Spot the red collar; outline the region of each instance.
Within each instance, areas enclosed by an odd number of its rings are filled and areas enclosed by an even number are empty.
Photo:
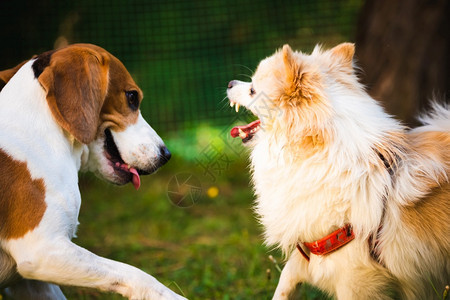
[[[351,224],[346,224],[345,226],[333,232],[327,236],[319,240],[309,243],[301,243],[312,253],[316,255],[325,255],[330,253],[340,248],[355,238],[355,237]],[[303,257],[309,261],[309,257],[303,250],[299,243],[297,244],[297,248],[303,256]]]

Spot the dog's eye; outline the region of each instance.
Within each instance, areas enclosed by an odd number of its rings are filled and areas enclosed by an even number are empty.
[[[135,111],[136,110],[139,108],[139,102],[138,95],[137,91],[126,91],[125,93],[129,107],[133,110]]]
[[[250,90],[250,95],[253,96],[256,92],[254,88],[252,86]]]

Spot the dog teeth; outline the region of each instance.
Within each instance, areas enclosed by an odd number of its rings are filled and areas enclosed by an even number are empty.
[[[233,101],[230,101],[230,107],[234,107],[235,105],[235,109],[237,113],[238,112],[240,107],[240,104]]]
[[[247,137],[247,134],[243,131],[241,131],[243,130],[239,128],[239,130],[238,128],[240,138],[243,139]]]

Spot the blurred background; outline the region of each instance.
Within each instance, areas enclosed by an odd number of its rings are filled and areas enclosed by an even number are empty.
[[[243,110],[237,115],[225,99],[226,84],[233,79],[248,80],[259,61],[287,43],[295,49],[309,53],[317,43],[329,48],[343,41],[356,42],[356,58],[363,70],[360,75],[372,96],[381,101],[388,111],[410,126],[416,126],[415,115],[426,108],[432,95],[448,103],[450,62],[449,58],[450,0],[411,0],[399,1],[379,0],[219,1],[191,1],[47,0],[31,1],[0,1],[0,70],[12,67],[35,54],[77,42],[96,44],[106,49],[122,61],[145,93],[142,114],[166,142],[173,155],[172,161],[155,175],[144,178],[142,188],[137,192],[129,186],[119,188],[108,184],[88,174],[82,175],[80,183],[83,199],[77,243],[100,255],[132,264],[152,274],[172,289],[193,299],[269,299],[274,291],[283,262],[278,252],[263,245],[262,232],[251,209],[253,197],[249,181],[246,152],[239,142],[230,139],[229,132],[233,125],[252,118]],[[85,289],[64,288],[69,299],[120,299],[120,297]],[[325,299],[324,295],[306,284],[297,290],[297,299]]]

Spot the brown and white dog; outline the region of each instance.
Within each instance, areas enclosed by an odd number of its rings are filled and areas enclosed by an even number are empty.
[[[140,114],[139,107],[143,96],[141,91],[120,61],[102,48],[88,44],[76,44],[40,55],[12,69],[0,72],[0,79],[3,83],[0,98],[0,288],[6,288],[3,293],[15,299],[65,299],[57,284],[80,286],[115,292],[133,299],[183,299],[149,275],[134,267],[97,256],[71,242],[76,232],[81,198],[78,186],[78,173],[80,169],[93,171],[114,184],[125,184],[131,181],[137,189],[140,183],[139,175],[152,173],[169,160],[170,154],[161,139]]]
[[[251,147],[251,161],[256,198],[256,210],[265,230],[266,243],[280,247],[288,257],[273,299],[286,299],[299,282],[308,282],[341,299],[389,299],[397,292],[402,299],[431,299],[435,296],[433,286],[441,292],[450,281],[450,106],[443,104],[437,105],[422,119],[424,126],[409,130],[383,111],[380,105],[365,92],[355,73],[353,61],[354,44],[345,43],[326,51],[318,47],[310,55],[292,50],[288,45],[260,63],[250,82],[230,81],[227,93],[232,105],[243,106],[252,111],[260,119],[249,124],[233,128],[231,136],[239,137]]]

